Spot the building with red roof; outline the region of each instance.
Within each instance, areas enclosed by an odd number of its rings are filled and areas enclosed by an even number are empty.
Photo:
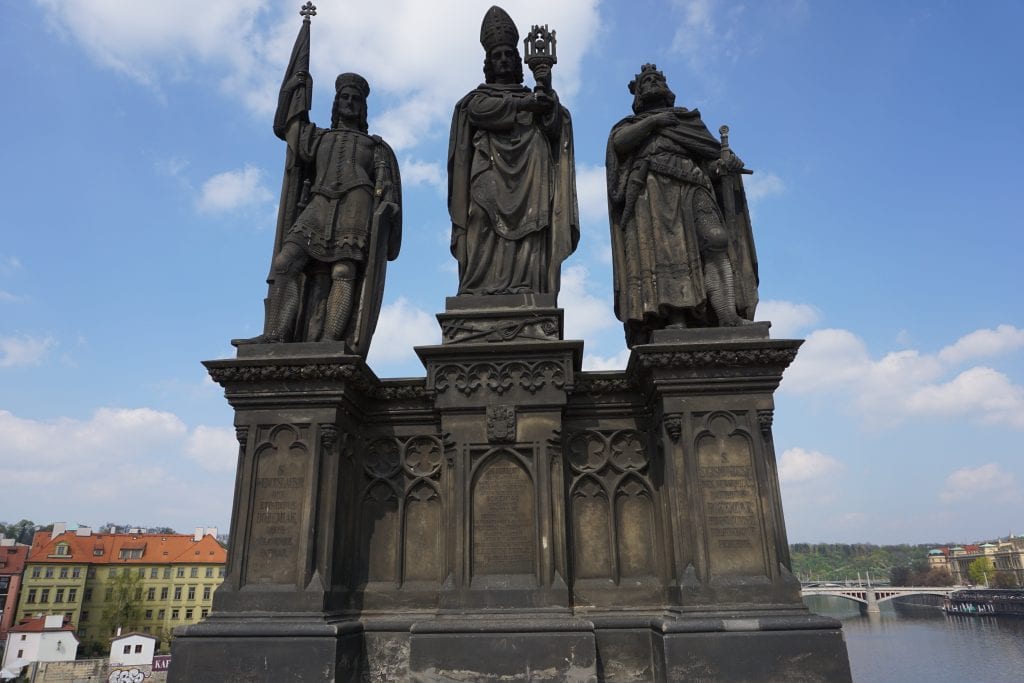
[[[8,632],[15,622],[16,608],[18,600],[24,567],[31,546],[16,543],[15,539],[0,538],[0,644],[6,641]]]
[[[34,662],[74,661],[79,642],[74,632],[74,626],[63,615],[50,615],[26,619],[10,629],[2,665],[3,670],[13,673]]]
[[[27,559],[18,610],[19,619],[42,615],[60,615],[78,625],[77,634],[82,642],[106,648],[118,627],[154,635],[164,644],[168,643],[173,628],[198,621],[206,617],[211,607],[213,593],[222,581],[226,562],[226,550],[216,539],[216,529],[197,529],[195,534],[127,533],[95,533],[86,527],[68,531],[64,524],[56,524],[52,531],[37,532]],[[120,605],[120,617],[116,619],[104,614],[109,605]]]

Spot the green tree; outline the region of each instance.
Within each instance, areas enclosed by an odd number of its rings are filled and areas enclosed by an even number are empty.
[[[995,569],[991,560],[986,557],[979,557],[970,563],[968,567],[968,575],[973,583],[976,585],[982,584],[989,585],[995,573]]]
[[[103,607],[103,625],[108,635],[113,635],[119,626],[125,631],[138,630],[141,612],[141,579],[136,571],[125,567],[119,575],[113,578],[111,583],[112,597]]]
[[[43,529],[30,520],[23,519],[15,523],[7,524],[0,523],[0,535],[15,539],[17,543],[27,544],[31,544],[35,531]]]
[[[894,586],[908,586],[909,584],[911,571],[909,567],[902,566],[904,567],[893,567],[890,571],[890,583]]]

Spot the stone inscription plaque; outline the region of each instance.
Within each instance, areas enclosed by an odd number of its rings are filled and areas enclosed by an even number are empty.
[[[733,423],[725,418],[717,418],[711,422],[713,434],[698,438],[697,446],[699,471],[698,476],[703,506],[708,551],[712,575],[762,575],[766,573],[765,559],[761,539],[762,528],[751,446],[747,438],[740,434],[728,434]]]
[[[257,447],[252,516],[246,570],[246,583],[272,583],[281,584],[296,583],[298,578],[298,544],[301,534],[303,505],[309,464],[309,451],[294,429],[287,427],[274,432],[271,441]]]
[[[472,566],[474,575],[533,574],[536,566],[535,511],[533,484],[524,468],[509,455],[500,455],[489,460],[483,467],[474,486],[472,497]]]

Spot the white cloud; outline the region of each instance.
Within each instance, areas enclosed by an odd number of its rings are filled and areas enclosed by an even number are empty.
[[[842,471],[843,467],[841,461],[817,451],[811,451],[800,448],[790,448],[783,453],[779,460],[779,480],[785,484],[801,484],[822,479]]]
[[[255,32],[255,22],[267,5],[266,0],[235,0],[231,2],[209,3],[202,0],[181,0],[147,3],[144,10],[126,0],[36,0],[48,11],[50,19],[57,28],[73,36],[96,62],[151,87],[158,88],[161,80],[185,75],[196,66],[222,65],[236,72],[250,72],[265,39]]]
[[[273,196],[263,183],[263,171],[256,167],[248,165],[241,169],[228,171],[214,175],[203,184],[198,204],[200,210],[206,212],[217,212],[233,210],[244,206],[260,204],[270,200]]]
[[[4,290],[0,290],[0,302],[14,303],[22,300],[22,297],[6,291]]]
[[[37,365],[45,359],[49,351],[57,345],[55,340],[49,337],[36,337],[24,335],[20,336],[0,336],[0,368]]]
[[[564,269],[562,274],[559,304],[565,312],[565,339],[585,339],[598,332],[617,324],[616,320],[609,301],[602,297],[595,296],[589,292],[593,288],[588,281],[588,271],[584,266],[576,264]]]
[[[739,20],[743,10],[742,5],[734,6],[733,11],[723,12],[718,10],[723,6],[714,0],[674,0],[673,4],[681,15],[681,21],[673,42],[672,49],[686,58],[692,70],[701,71],[710,63],[722,57],[735,60],[743,50],[738,36]]]
[[[781,300],[764,300],[757,305],[756,319],[760,321],[768,321],[772,322],[771,335],[776,338],[786,338],[800,334],[804,330],[818,323],[821,318],[821,311],[810,304],[802,304]]]
[[[939,353],[939,359],[948,363],[957,363],[980,357],[985,357],[1016,350],[1024,346],[1024,329],[1020,329],[1008,324],[1003,324],[994,329],[986,329],[978,330],[962,337],[953,344],[942,349]]]
[[[211,428],[198,428],[192,433],[180,418],[172,413],[146,408],[98,408],[88,419],[60,418],[45,420],[26,419],[0,409],[0,481],[5,482],[5,508],[21,510],[23,516],[40,520],[93,518],[94,523],[123,518],[125,509],[143,509],[152,516],[147,523],[187,527],[191,521],[225,521],[230,508],[231,476],[208,476],[200,481],[190,481],[181,469],[191,445],[197,455],[204,444],[213,444]],[[56,497],[38,495],[41,490],[62,492]]]
[[[0,257],[0,275],[9,275],[21,269],[22,265],[19,259],[14,256],[7,256],[3,257]]]
[[[154,164],[157,171],[165,175],[172,177],[180,177],[183,171],[189,166],[189,162],[185,160],[175,157],[167,159],[159,160]]]
[[[942,384],[932,384],[921,387],[910,394],[906,401],[906,412],[925,415],[942,415],[955,416],[977,411],[985,422],[1004,424],[1024,430],[1024,387],[1013,384],[1005,375],[987,367],[975,367],[961,373],[950,381]]]
[[[446,178],[439,163],[422,161],[406,158],[400,163],[400,169],[402,184],[405,187],[425,184],[441,188],[445,187]]]
[[[595,228],[600,227],[607,233],[608,215],[608,196],[605,166],[582,164],[577,166],[576,173],[577,195],[581,221],[586,225],[593,224]]]
[[[867,348],[863,341],[847,330],[837,329],[821,329],[811,333],[797,355],[797,359],[785,373],[782,386],[785,390],[800,393],[808,393],[832,389],[857,381],[870,364]]]
[[[217,471],[232,471],[235,467],[239,447],[234,430],[229,428],[200,425],[186,439],[184,452],[190,458],[194,460],[206,469]]]
[[[301,22],[294,5],[263,0],[241,0],[211,4],[202,0],[148,3],[144,12],[126,0],[36,0],[47,9],[52,24],[75,39],[96,62],[124,74],[159,91],[161,82],[191,78],[196,73],[219,79],[221,88],[260,115],[270,114],[277,103],[277,90]],[[377,108],[371,93],[370,108],[371,127],[400,151],[447,130],[452,104],[482,80],[482,50],[477,39],[486,4],[468,10],[463,0],[381,0],[372,3],[322,4],[311,26],[311,70],[318,89],[330,88],[338,71],[355,71],[371,76],[372,93],[383,93],[393,103],[387,111]],[[532,23],[545,23],[558,31],[559,62],[553,73],[555,89],[567,104],[579,87],[583,58],[600,33],[598,0],[576,0],[554,3],[543,0],[507,0],[504,5],[524,35]]]
[[[818,330],[810,334],[792,366],[786,372],[782,389],[799,393],[842,391],[849,395],[853,407],[873,423],[890,424],[912,416],[957,416],[974,417],[991,424],[1001,424],[1024,429],[1024,387],[1015,384],[1005,375],[991,368],[981,367],[968,368],[949,378],[957,363],[981,355],[989,355],[1018,348],[1017,329],[1004,324],[995,330],[982,330],[969,334],[935,354],[924,354],[914,349],[894,351],[877,360],[872,359],[863,341],[847,330],[835,329]]]
[[[964,468],[955,471],[948,476],[943,489],[939,495],[940,500],[947,503],[968,500],[1007,502],[1021,500],[1021,493],[1012,474],[1005,471],[996,463],[989,463],[975,468]]]
[[[629,349],[622,349],[618,353],[611,356],[604,357],[591,354],[585,354],[582,363],[584,370],[591,371],[604,371],[625,370],[631,353]]]
[[[404,297],[400,297],[395,301],[382,307],[370,349],[368,361],[372,366],[415,358],[413,346],[436,344],[440,342],[440,328],[436,318],[415,306]]]
[[[759,172],[744,178],[743,183],[746,195],[749,201],[756,202],[767,197],[784,193],[786,188],[784,183],[780,177],[770,172]]]

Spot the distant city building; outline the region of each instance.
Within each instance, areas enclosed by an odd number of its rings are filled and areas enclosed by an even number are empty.
[[[105,650],[117,627],[153,635],[161,642],[169,642],[172,628],[199,621],[209,614],[213,593],[223,580],[227,551],[216,539],[217,529],[196,528],[196,534],[94,533],[86,526],[70,532],[63,524],[55,524],[52,531],[36,532],[26,564],[18,609],[18,620],[41,615],[60,615],[78,625],[77,633],[82,643],[100,643]],[[119,599],[129,603],[135,619],[113,619],[104,612]]]
[[[116,635],[111,642],[109,659],[111,666],[148,666],[152,664],[158,639],[150,634],[135,632],[130,632]]]
[[[59,614],[29,619],[9,629],[7,646],[4,653],[2,669],[9,673],[16,673],[25,666],[34,662],[50,662],[71,661],[75,659],[79,642],[74,633],[74,627],[65,616]]]
[[[0,537],[0,647],[6,640],[9,629],[15,624],[16,609],[22,578],[23,571],[30,547],[23,544],[19,544],[13,539]]]
[[[1011,536],[1005,540],[960,546],[943,546],[929,550],[928,561],[930,566],[947,569],[958,584],[966,584],[970,582],[968,566],[982,556],[991,560],[997,574],[1012,577],[1017,586],[1024,586],[1024,537]]]

